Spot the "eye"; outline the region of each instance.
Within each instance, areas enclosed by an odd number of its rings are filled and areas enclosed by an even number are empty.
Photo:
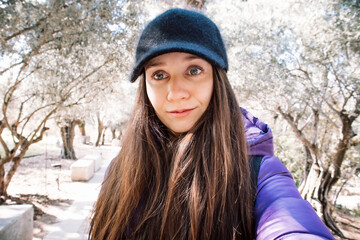
[[[188,74],[191,76],[195,76],[200,74],[203,70],[201,67],[197,66],[193,66],[188,70]]]
[[[165,72],[161,71],[158,71],[152,74],[152,78],[156,80],[162,80],[168,77],[168,76]]]

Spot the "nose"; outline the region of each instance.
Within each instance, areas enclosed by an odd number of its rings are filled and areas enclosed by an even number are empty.
[[[190,95],[185,82],[181,77],[175,77],[177,78],[172,78],[168,83],[168,96],[167,94],[168,101],[172,102],[173,101],[177,101],[187,99]]]

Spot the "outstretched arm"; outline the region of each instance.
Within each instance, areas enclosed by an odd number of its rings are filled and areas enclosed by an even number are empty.
[[[291,174],[278,158],[271,156],[264,156],[259,171],[257,186],[257,197],[254,212],[255,210],[257,238],[259,240],[282,239],[290,240],[293,239],[334,239],[330,232],[318,216],[308,201],[303,200],[297,189]]]

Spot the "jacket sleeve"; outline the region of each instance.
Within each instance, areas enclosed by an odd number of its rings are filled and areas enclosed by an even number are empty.
[[[289,240],[296,239],[334,239],[330,232],[315,212],[310,203],[303,199],[298,191],[291,174],[278,158],[271,156],[264,156],[261,163],[258,177],[257,188],[257,194],[254,212],[255,212],[257,237],[258,240],[283,239]]]

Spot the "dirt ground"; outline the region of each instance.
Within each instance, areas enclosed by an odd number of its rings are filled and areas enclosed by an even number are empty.
[[[51,230],[51,225],[58,222],[57,217],[68,208],[69,208],[75,199],[76,193],[71,180],[70,167],[74,160],[64,159],[59,159],[60,149],[53,148],[44,154],[23,159],[9,186],[8,191],[10,197],[5,204],[15,204],[26,203],[34,205],[34,227],[33,240],[43,239]],[[110,146],[106,146],[106,148],[87,145],[79,145],[75,147],[77,159],[89,154],[97,154],[106,155],[106,151],[110,151],[114,152],[114,148]]]
[[[74,200],[75,192],[73,192],[71,187],[72,183],[70,176],[70,166],[75,160],[59,159],[60,149],[53,148],[44,154],[23,159],[23,160],[10,185],[8,189],[8,193],[12,198],[7,200],[6,204],[11,204],[28,203],[33,205],[35,210],[34,219],[34,240],[42,239],[50,230],[52,224],[57,223],[57,215],[69,208]],[[334,216],[346,238],[344,239],[360,239],[360,217],[355,217],[345,209],[335,211]],[[101,154],[104,149],[86,145],[80,145],[76,147],[76,154],[79,159],[87,154],[96,153]]]
[[[360,217],[355,217],[351,215],[348,211],[341,210],[336,211],[333,216],[334,216],[339,228],[340,228],[345,237],[344,239],[348,239],[359,240],[360,238]],[[336,236],[336,239],[341,239],[341,238]]]

